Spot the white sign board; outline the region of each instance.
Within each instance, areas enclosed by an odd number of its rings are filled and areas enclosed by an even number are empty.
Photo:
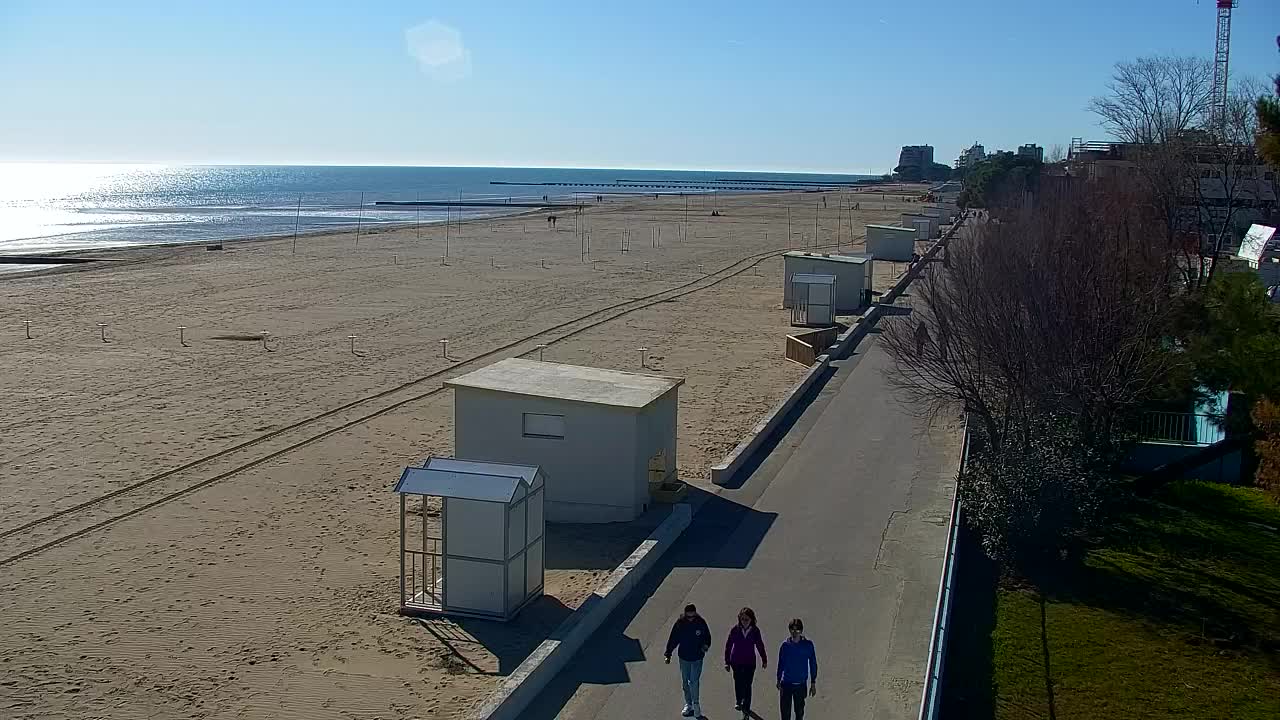
[[[1259,261],[1268,243],[1276,232],[1276,228],[1257,224],[1252,224],[1245,235],[1237,253],[1237,257],[1247,260],[1256,265]]]

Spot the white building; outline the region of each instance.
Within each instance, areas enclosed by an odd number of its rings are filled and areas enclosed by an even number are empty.
[[[939,218],[921,213],[901,213],[902,226],[907,228],[916,227],[919,221],[925,221],[927,225],[918,239],[925,240],[940,236],[940,227]]]
[[[400,589],[402,614],[441,613],[468,615],[506,621],[542,593],[544,582],[544,478],[538,467],[478,462],[432,457],[421,467],[406,467],[394,490],[400,497]],[[430,498],[439,499],[439,525],[427,510]]]
[[[866,249],[875,259],[899,262],[911,260],[915,252],[915,243],[918,232],[916,228],[897,227],[884,225],[868,224],[866,228]]]
[[[851,314],[869,304],[872,287],[873,259],[870,254],[821,254],[798,251],[784,252],[784,308],[792,308],[793,276],[797,274],[830,275],[835,277],[835,293],[834,312],[838,314]]]
[[[445,382],[455,392],[454,443],[456,456],[465,459],[539,466],[545,474],[547,521],[555,522],[603,523],[633,520],[649,507],[650,462],[661,462],[665,479],[675,476],[678,391],[683,379],[512,358]]]

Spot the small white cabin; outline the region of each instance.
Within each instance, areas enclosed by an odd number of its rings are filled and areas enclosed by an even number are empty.
[[[546,475],[546,513],[549,522],[600,523],[633,520],[648,509],[651,463],[660,463],[664,480],[676,474],[678,389],[684,379],[514,358],[509,358],[444,383],[454,391],[454,444],[456,456],[478,460],[539,466]]]
[[[784,254],[784,308],[793,308],[793,278],[795,274],[830,275],[834,277],[834,314],[851,314],[870,304],[874,263],[872,255],[866,253],[858,254],[823,254],[791,251]]]
[[[898,262],[908,262],[913,258],[915,251],[915,243],[918,233],[918,229],[883,225],[870,224],[866,226],[866,251],[876,259]]]

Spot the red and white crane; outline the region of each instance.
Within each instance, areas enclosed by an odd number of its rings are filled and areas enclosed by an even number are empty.
[[[1211,127],[1220,131],[1225,124],[1228,93],[1228,73],[1232,8],[1237,6],[1237,0],[1217,0],[1216,49],[1214,58],[1211,103]]]

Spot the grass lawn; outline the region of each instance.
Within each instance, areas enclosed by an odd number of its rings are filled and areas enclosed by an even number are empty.
[[[980,570],[975,585],[986,581],[985,619],[981,594],[968,604],[957,604],[957,636],[948,661],[948,717],[993,717],[1005,720],[1044,718],[1091,720],[1109,718],[1280,718],[1280,508],[1256,490],[1182,481],[1167,487],[1153,499],[1137,501],[1132,513],[1086,554],[1082,563],[1033,582],[995,584],[992,569]]]

